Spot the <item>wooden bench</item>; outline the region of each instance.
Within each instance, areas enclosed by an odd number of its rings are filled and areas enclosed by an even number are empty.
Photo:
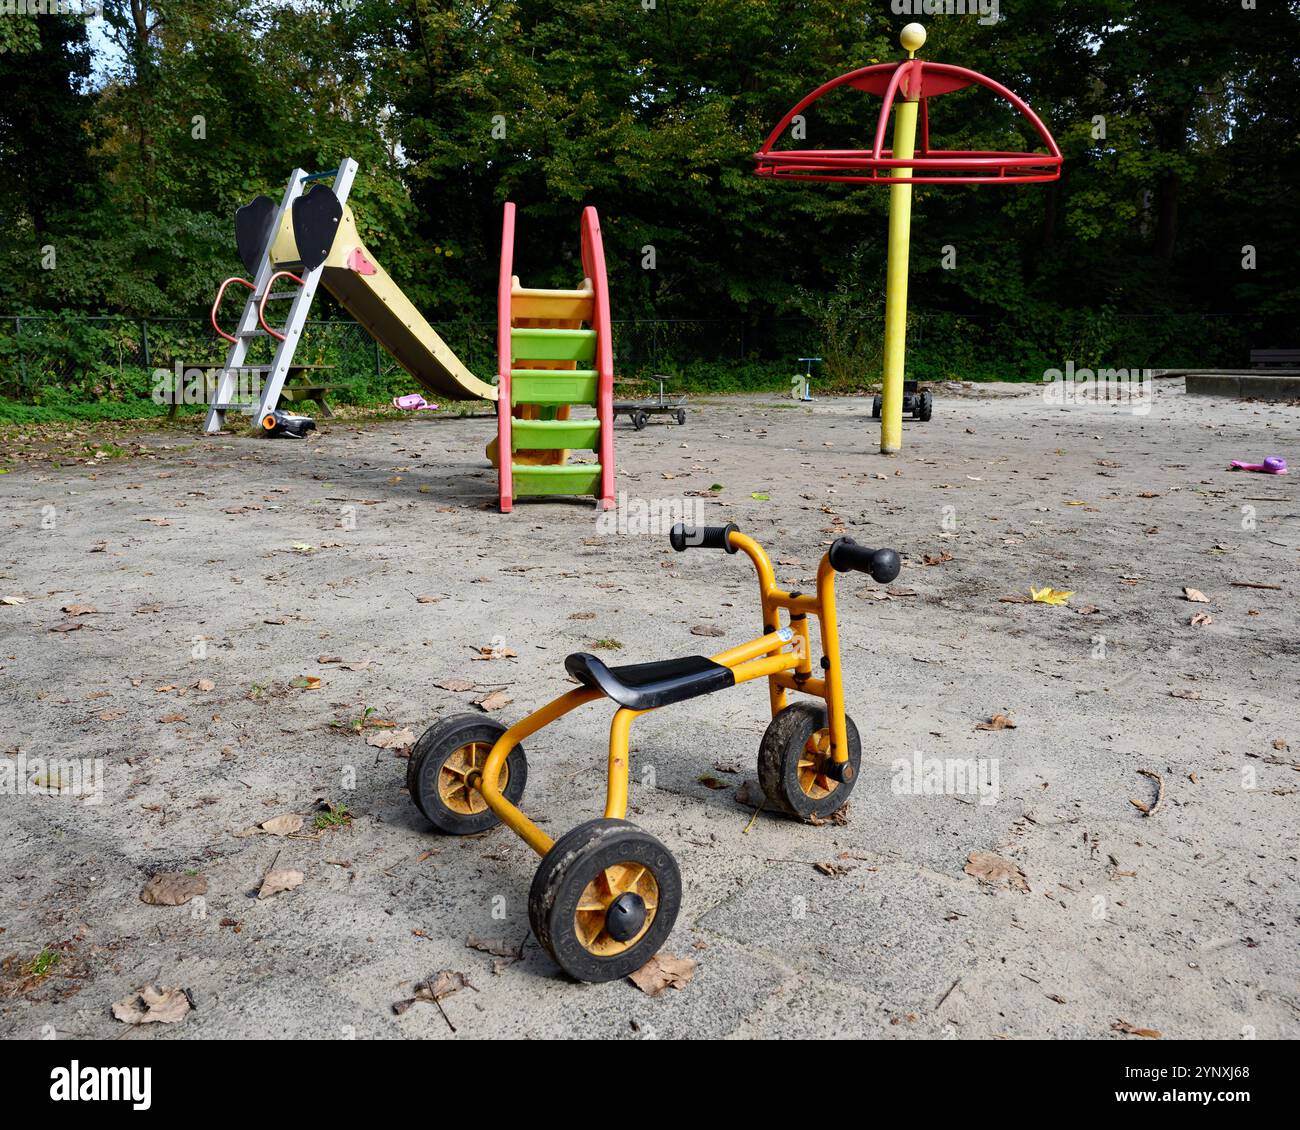
[[[335,366],[314,364],[291,364],[288,369],[286,380],[280,394],[280,400],[292,403],[305,400],[317,402],[323,417],[332,417],[333,413],[325,398],[326,394],[348,386],[339,384],[319,383],[312,374],[334,371]],[[200,380],[206,380],[206,374],[210,370],[220,371],[225,362],[212,365],[184,365],[182,370],[199,369],[205,374]],[[168,420],[174,420],[181,398],[175,398],[169,407]],[[270,370],[268,365],[242,366],[245,370],[256,370],[264,373]]]
[[[1254,368],[1283,367],[1300,368],[1300,349],[1261,349],[1249,351],[1250,365]]]

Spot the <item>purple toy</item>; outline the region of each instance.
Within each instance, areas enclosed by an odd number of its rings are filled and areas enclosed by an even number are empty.
[[[1288,474],[1289,470],[1285,458],[1279,457],[1268,457],[1263,462],[1257,464],[1234,460],[1230,464],[1231,469],[1274,474]]]

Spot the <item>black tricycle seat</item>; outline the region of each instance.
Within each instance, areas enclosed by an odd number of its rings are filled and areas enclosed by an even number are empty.
[[[565,659],[566,671],[585,686],[599,690],[618,705],[636,710],[648,710],[680,702],[734,686],[735,678],[731,669],[703,656],[691,656],[661,661],[610,667],[596,657],[586,653],[573,653]]]

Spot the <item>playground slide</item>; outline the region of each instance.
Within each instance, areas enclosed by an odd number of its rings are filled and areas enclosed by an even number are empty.
[[[356,321],[362,325],[425,390],[439,398],[497,400],[498,388],[479,379],[467,369],[362,244],[350,208],[345,208],[327,187],[319,186],[293,203],[292,215],[286,216],[271,248],[271,258],[276,265],[299,264],[309,270],[323,262],[322,283]]]
[[[266,333],[280,342],[257,411],[264,428],[283,426],[275,409],[318,282],[427,390],[438,397],[497,401],[498,435],[487,445],[486,456],[498,470],[500,511],[509,512],[516,496],[592,495],[604,510],[614,505],[613,360],[608,285],[599,221],[594,207],[584,208],[580,233],[584,279],[573,289],[525,288],[513,273],[515,205],[505,204],[498,295],[498,385],[483,382],[465,367],[362,244],[351,210],[344,204],[357,166],[346,159],[334,173],[304,176],[296,169],[279,210],[270,198],[262,195],[236,212],[236,237],[240,258],[256,281],[233,278],[222,284],[211,312],[215,331],[232,343],[223,375],[237,371],[245,360],[249,339]],[[234,282],[251,291],[236,334],[224,333],[217,319],[223,293]],[[205,430],[219,430],[231,403],[226,375],[214,393]],[[288,298],[294,302],[280,330],[266,322],[266,302]],[[338,193],[318,182],[306,195],[297,195],[300,184],[333,176]],[[301,289],[275,290],[281,278],[291,278]],[[591,417],[573,418],[574,406],[593,409]],[[596,457],[570,462],[574,450],[591,452]]]

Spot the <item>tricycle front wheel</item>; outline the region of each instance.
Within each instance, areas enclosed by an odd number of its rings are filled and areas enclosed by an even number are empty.
[[[787,706],[773,718],[763,736],[758,757],[759,780],[769,802],[778,809],[807,822],[828,818],[847,803],[859,770],[861,758],[860,738],[853,720],[846,714],[845,719],[848,742],[848,762],[836,767],[831,754],[830,728],[825,703],[802,701]]]

